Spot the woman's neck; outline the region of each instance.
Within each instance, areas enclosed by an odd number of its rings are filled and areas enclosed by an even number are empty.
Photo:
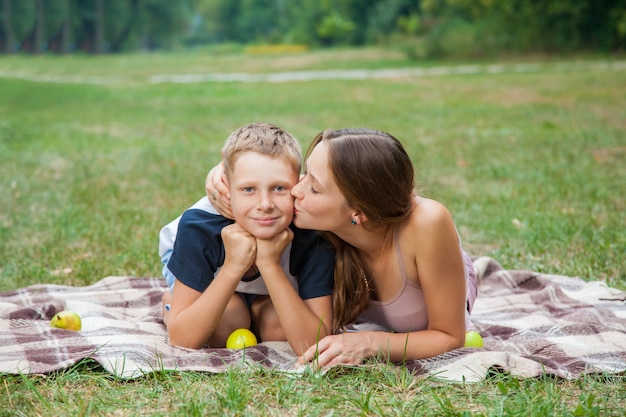
[[[367,263],[373,263],[383,257],[391,245],[392,225],[387,225],[375,230],[368,230],[359,225],[359,230],[345,234],[347,236],[338,236],[356,248],[363,261]]]

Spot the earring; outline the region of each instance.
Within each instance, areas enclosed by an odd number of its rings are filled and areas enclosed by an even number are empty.
[[[351,221],[352,226],[353,225],[356,225],[357,223],[356,219],[353,218]]]

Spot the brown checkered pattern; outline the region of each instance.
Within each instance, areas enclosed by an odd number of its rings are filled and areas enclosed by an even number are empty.
[[[242,351],[209,348],[194,350],[170,346],[162,321],[161,297],[166,285],[162,279],[131,277],[108,277],[86,288],[54,285],[36,285],[0,294],[0,373],[46,373],[67,368],[85,360],[94,361],[113,374],[126,378],[135,378],[155,370],[167,369],[220,372],[235,366],[260,366],[295,372],[295,356],[286,342],[263,343]],[[578,278],[541,274],[535,272],[505,270],[491,258],[483,257],[474,260],[479,277],[479,293],[471,319],[485,340],[484,349],[463,348],[429,359],[409,362],[403,365],[416,372],[453,380],[477,381],[485,378],[489,371],[503,371],[519,377],[533,377],[545,374],[574,379],[584,373],[608,372],[613,373],[626,371],[626,293],[608,287],[602,282],[586,282]],[[55,313],[64,309],[77,311],[82,318],[83,329],[79,332],[50,328],[49,321]]]

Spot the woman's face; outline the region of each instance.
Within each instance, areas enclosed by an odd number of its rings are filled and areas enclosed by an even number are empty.
[[[307,160],[307,173],[292,190],[292,194],[295,198],[294,207],[294,224],[300,228],[334,232],[343,226],[350,224],[351,214],[354,210],[349,207],[345,198],[337,186],[329,167],[328,146],[326,142],[322,140],[313,150]]]

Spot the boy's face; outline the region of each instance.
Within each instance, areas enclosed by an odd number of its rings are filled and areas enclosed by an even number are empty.
[[[231,205],[235,221],[252,235],[260,239],[269,239],[286,229],[292,221],[294,212],[291,188],[297,183],[299,175],[286,160],[274,158],[255,152],[249,151],[241,154],[236,161],[229,176],[229,185],[231,196]]]

